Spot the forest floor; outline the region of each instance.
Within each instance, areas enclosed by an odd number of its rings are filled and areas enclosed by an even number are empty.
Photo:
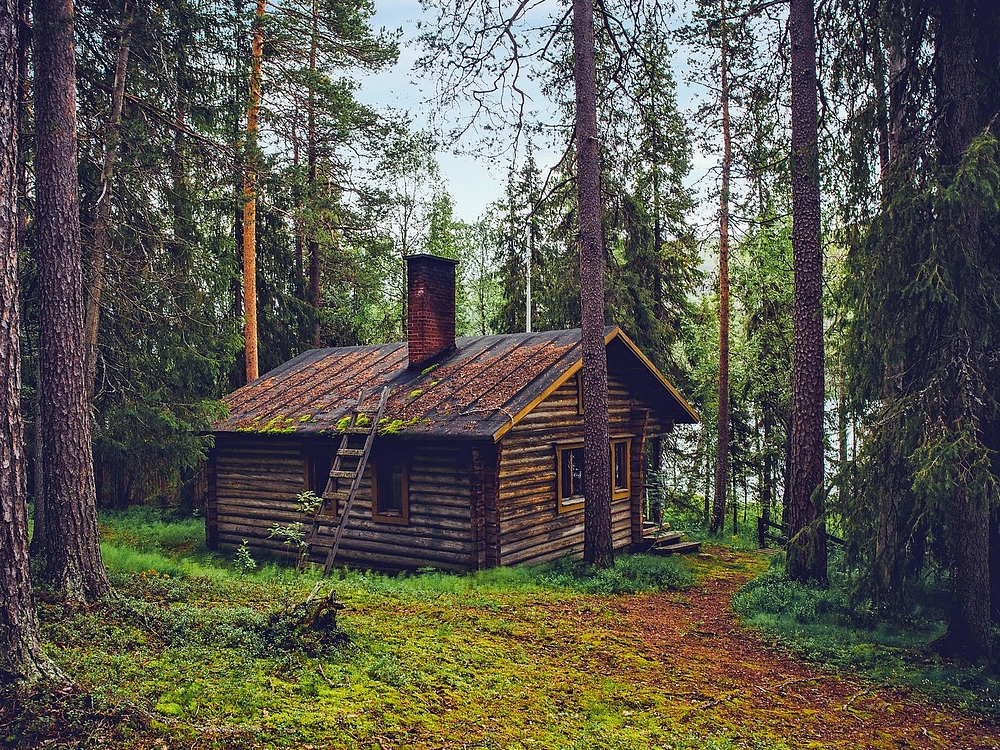
[[[261,624],[280,607],[303,598],[316,580],[275,569],[244,575],[199,566],[113,572],[119,596],[90,610],[68,611],[43,603],[41,616],[49,650],[79,689],[37,697],[17,712],[0,704],[0,747],[195,748],[447,748],[623,750],[627,748],[783,749],[810,748],[1000,748],[1000,727],[907,689],[890,687],[804,663],[736,621],[729,604],[734,591],[768,566],[760,555],[709,547],[707,553],[673,564],[680,590],[635,594],[594,594],[567,587],[558,575],[540,576],[518,568],[474,576],[427,574],[398,578],[353,573],[334,584],[346,607],[338,617],[350,644],[312,655],[274,639]],[[155,564],[140,557],[123,565]]]
[[[753,631],[741,627],[730,609],[730,599],[749,576],[729,567],[743,555],[715,549],[720,563],[700,585],[682,595],[650,594],[623,598],[611,606],[619,611],[618,632],[639,635],[638,650],[659,665],[662,678],[650,681],[650,688],[671,695],[671,702],[680,712],[678,722],[696,724],[702,729],[725,727],[753,747],[754,738],[771,737],[777,746],[804,748],[1000,748],[1000,727],[932,702],[913,691],[877,685],[846,674],[826,671],[797,659]]]

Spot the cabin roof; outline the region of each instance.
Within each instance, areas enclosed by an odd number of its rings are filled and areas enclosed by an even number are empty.
[[[230,416],[215,423],[215,432],[290,433],[305,435],[337,434],[337,422],[351,413],[361,389],[366,389],[366,406],[374,405],[383,386],[391,388],[383,419],[383,431],[408,438],[439,437],[498,440],[517,422],[580,369],[582,354],[580,328],[559,331],[460,338],[436,363],[420,371],[409,368],[407,344],[401,343],[308,350],[225,397]],[[631,385],[677,423],[696,423],[699,416],[618,327],[606,328],[609,371],[622,371]]]

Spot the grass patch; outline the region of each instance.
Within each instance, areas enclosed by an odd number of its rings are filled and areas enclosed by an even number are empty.
[[[681,532],[685,539],[713,544],[739,551],[753,551],[759,548],[757,532],[757,518],[752,516],[745,519],[739,512],[738,533],[732,534],[732,513],[727,516],[724,532],[720,534],[711,534],[702,514],[693,512],[688,509],[669,506],[663,510],[663,521],[672,530]]]
[[[124,548],[139,552],[153,552],[175,557],[206,553],[204,519],[196,517],[178,518],[167,512],[148,506],[135,506],[123,511],[112,513],[101,513],[99,523],[102,540],[109,546]]]
[[[942,660],[926,646],[944,632],[946,623],[938,592],[931,590],[924,598],[924,604],[899,623],[880,620],[862,605],[850,606],[846,582],[842,576],[833,575],[830,587],[825,589],[799,584],[788,579],[779,563],[771,570],[746,585],[733,599],[733,609],[745,624],[775,636],[797,654],[812,661],[862,675],[876,682],[909,686],[995,720],[1000,720],[1000,679],[985,667],[973,667]]]
[[[344,570],[325,583],[346,606],[337,621],[347,640],[317,640],[289,617],[292,605],[303,601],[320,578],[314,570],[301,573],[266,561],[240,568],[204,550],[201,521],[136,510],[102,516],[103,548],[114,586],[113,596],[93,607],[73,609],[42,601],[40,615],[47,650],[79,687],[79,694],[35,697],[20,712],[0,700],[0,745],[22,748],[64,744],[113,748],[415,748],[460,747],[505,750],[532,748],[630,750],[643,748],[786,750],[794,745],[783,726],[756,726],[712,713],[687,721],[688,712],[721,689],[714,683],[701,687],[708,693],[681,692],[668,680],[673,669],[697,669],[697,663],[664,666],[672,657],[649,651],[633,629],[622,626],[622,595],[671,589],[670,603],[683,613],[693,597],[683,591],[704,581],[758,570],[759,559],[730,553],[693,558],[621,556],[612,568],[598,571],[573,561],[452,575],[428,570],[395,576]]]
[[[206,747],[438,747],[454,745],[487,748],[644,748],[668,743],[675,747],[742,747],[723,729],[702,733],[678,726],[674,710],[633,718],[633,706],[654,707],[668,697],[650,698],[642,676],[614,677],[608,667],[620,663],[656,676],[653,665],[634,654],[632,641],[615,634],[607,596],[690,587],[696,581],[690,565],[683,559],[623,555],[606,571],[565,560],[541,566],[500,568],[456,576],[428,570],[398,576],[345,569],[328,581],[347,608],[338,619],[349,640],[339,645],[314,640],[283,619],[292,603],[302,602],[320,577],[313,570],[302,573],[266,561],[241,570],[204,549],[201,519],[175,518],[147,508],[101,515],[102,548],[116,593],[95,608],[69,609],[47,602],[39,607],[48,651],[83,690],[95,722],[108,727],[119,706],[129,706],[150,722],[122,722],[104,737],[109,747],[148,745],[185,748],[201,737]],[[42,740],[51,721],[39,719],[9,744],[25,747]]]

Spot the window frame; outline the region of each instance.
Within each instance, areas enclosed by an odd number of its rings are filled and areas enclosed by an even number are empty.
[[[631,437],[613,437],[610,439],[612,478],[612,499],[623,499],[631,496]],[[617,463],[615,454],[615,450],[617,445],[624,445],[625,455],[625,474],[624,478],[625,482],[623,487],[619,487],[617,483]]]
[[[409,525],[409,478],[410,470],[408,456],[398,454],[391,456],[374,457],[370,458],[371,478],[372,521],[379,523],[385,523],[399,525]],[[395,461],[399,461],[401,472],[401,510],[399,514],[381,512],[379,500],[379,468]]]
[[[556,488],[557,510],[559,514],[583,508],[585,504],[585,488],[582,489],[582,495],[572,495],[568,498],[563,497],[563,454],[568,451],[580,451],[581,460],[583,460],[583,441],[555,444],[556,462]]]
[[[312,491],[316,496],[321,498],[329,480],[329,475],[332,468],[336,453],[334,446],[317,446],[308,448],[303,451],[303,491]],[[339,511],[337,498],[330,498],[327,510],[323,516],[336,516]],[[325,478],[314,477],[316,465],[321,461],[326,467]],[[313,484],[313,478],[319,478],[323,486],[317,490]]]

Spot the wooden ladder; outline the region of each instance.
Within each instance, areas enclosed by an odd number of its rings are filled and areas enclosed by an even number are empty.
[[[360,487],[362,478],[389,394],[389,388],[384,386],[376,410],[364,409],[365,391],[361,391],[354,409],[342,431],[341,441],[333,460],[327,483],[322,495],[320,506],[315,514],[311,530],[307,538],[307,550],[313,546],[322,527],[337,524],[333,541],[324,563],[323,576],[330,574],[355,499]],[[339,522],[329,513],[332,503],[340,512]],[[363,439],[363,445],[356,444]]]

